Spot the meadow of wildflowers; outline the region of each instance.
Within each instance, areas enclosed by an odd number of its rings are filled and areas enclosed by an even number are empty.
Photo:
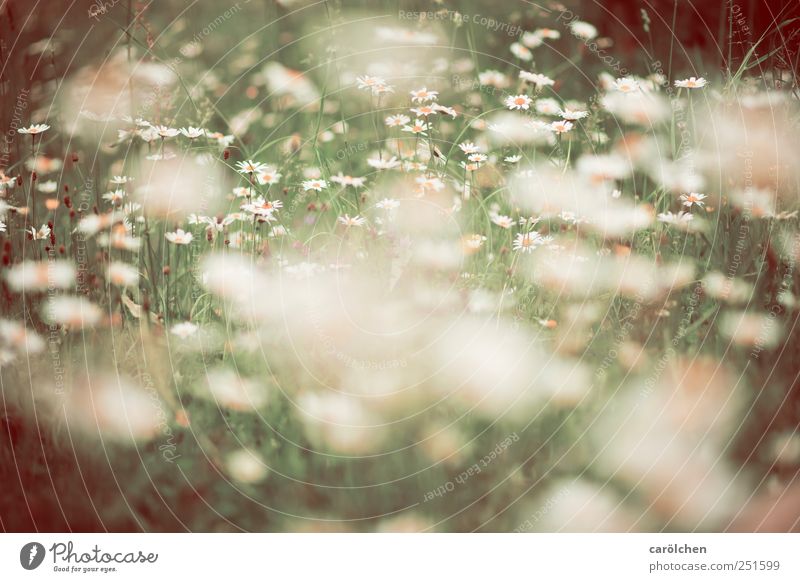
[[[772,26],[752,31],[735,2],[712,3],[722,31],[714,48],[697,49],[653,31],[657,25],[678,31],[696,12],[669,4],[665,19],[645,7],[625,27],[590,2],[365,2],[333,1],[145,2],[126,0],[80,6],[2,2],[0,183],[0,528],[13,531],[785,531],[800,528],[800,345],[796,328],[800,306],[800,143],[795,18],[778,10]],[[610,31],[645,40],[633,50]]]

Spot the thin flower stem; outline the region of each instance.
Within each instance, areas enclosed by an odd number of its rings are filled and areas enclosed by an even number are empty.
[[[151,287],[151,291],[152,295],[151,300],[155,299],[156,303],[160,305],[160,300],[158,290],[158,279],[155,270],[156,261],[155,260],[155,254],[153,250],[149,223],[145,216],[144,221],[145,227],[143,233],[143,237],[145,241],[145,245],[147,250],[146,263],[149,259],[149,265],[148,270]]]

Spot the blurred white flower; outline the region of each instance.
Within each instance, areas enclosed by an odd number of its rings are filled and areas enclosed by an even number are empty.
[[[253,484],[263,481],[267,476],[269,472],[265,462],[261,456],[249,449],[240,449],[225,456],[225,465],[228,472],[233,479],[239,482],[247,484]]]
[[[535,250],[539,246],[545,244],[545,239],[538,233],[534,231],[526,233],[518,233],[515,238],[513,245],[514,250],[523,252],[524,253],[529,253]]]
[[[364,407],[359,399],[344,394],[330,393],[319,394],[307,391],[299,397],[296,403],[298,414],[308,437],[316,446],[344,454],[363,454],[375,451],[381,444],[386,432],[386,427]]]
[[[189,322],[182,322],[171,326],[170,331],[171,333],[182,339],[185,339],[195,334],[200,329],[196,324]]]
[[[726,312],[720,317],[719,330],[724,336],[739,346],[755,348],[760,350],[775,347],[783,336],[783,326],[778,320],[766,314],[742,311],[740,312]]]
[[[701,193],[692,192],[690,193],[681,195],[680,200],[682,201],[682,205],[691,208],[695,206],[702,208],[705,204],[706,195]]]
[[[36,331],[27,328],[19,322],[7,319],[0,319],[0,338],[2,345],[10,348],[22,355],[29,356],[42,352],[45,347],[45,341]]]
[[[71,329],[77,329],[90,328],[96,325],[101,321],[103,314],[99,306],[82,297],[72,296],[60,296],[51,298],[43,305],[43,314],[46,320],[53,324],[62,325]]]
[[[512,110],[528,110],[532,101],[530,97],[520,94],[522,95],[510,96],[506,97],[504,102],[507,107]]]
[[[253,411],[264,407],[268,401],[268,393],[266,387],[255,379],[241,377],[235,370],[224,368],[218,368],[207,371],[207,391],[200,390],[200,394],[221,406],[233,410],[243,412]]]
[[[187,245],[191,243],[193,239],[193,236],[191,232],[186,232],[182,229],[178,228],[175,232],[169,232],[165,233],[165,238],[170,242],[179,245]]]
[[[107,270],[107,279],[111,284],[122,287],[129,287],[137,285],[139,281],[139,273],[136,268],[126,263],[117,261],[109,264]]]
[[[641,515],[640,508],[615,493],[610,487],[590,481],[584,477],[568,478],[564,477],[554,481],[544,489],[534,502],[524,503],[516,514],[518,521],[516,532],[554,532],[595,533],[608,532],[612,533],[646,531],[649,521]]]
[[[747,302],[752,296],[754,290],[752,284],[737,278],[729,277],[718,271],[714,271],[707,274],[702,280],[702,284],[705,292],[710,296],[716,299],[732,303],[740,303]]]
[[[437,91],[429,90],[425,87],[423,87],[420,89],[410,91],[411,98],[414,103],[423,103],[429,101],[436,101],[439,93]]]
[[[188,128],[184,127],[180,128],[179,132],[186,137],[192,140],[199,138],[205,135],[205,130],[202,128],[197,128],[190,126]]]
[[[533,55],[530,49],[523,44],[515,42],[511,44],[509,48],[512,54],[516,57],[523,61],[530,61],[533,59]]]
[[[277,97],[284,97],[290,100],[288,104],[302,108],[320,102],[320,92],[308,76],[299,71],[291,69],[276,61],[270,61],[263,66],[262,75],[271,94]]]
[[[94,372],[92,376],[81,380],[65,397],[63,414],[69,424],[90,437],[103,441],[108,440],[125,444],[153,439],[168,423],[163,403],[155,392],[150,392],[128,377],[112,373]]]
[[[590,40],[596,37],[598,34],[596,27],[587,22],[578,20],[574,20],[569,25],[572,34],[584,40]]]
[[[348,214],[338,217],[337,220],[339,223],[346,227],[358,227],[362,226],[366,223],[366,219],[360,216],[356,216],[352,217]]]
[[[72,262],[64,260],[48,260],[46,261],[25,261],[15,265],[8,270],[6,276],[9,286],[14,292],[25,292],[29,293],[45,291],[49,289],[65,289],[73,287],[75,283],[76,269]]]
[[[49,129],[50,129],[50,126],[46,124],[34,124],[27,127],[20,128],[16,131],[21,134],[37,135],[43,133]]]
[[[183,219],[188,214],[197,210],[198,197],[204,196],[207,208],[217,204],[221,196],[215,193],[221,190],[216,187],[221,185],[222,163],[217,161],[201,166],[196,165],[194,155],[189,151],[167,159],[143,160],[139,164],[135,182],[136,186],[132,194],[134,201],[141,204],[146,215],[161,218]]]
[[[322,191],[323,189],[327,189],[328,185],[327,181],[320,179],[313,179],[309,180],[303,181],[302,186],[305,191],[311,191],[309,190],[318,191]]]
[[[555,81],[552,79],[542,74],[538,73],[533,73],[525,71],[520,71],[519,75],[520,79],[534,84],[537,88],[541,88],[554,85]]]
[[[671,112],[670,105],[662,95],[631,89],[629,92],[616,91],[603,96],[601,102],[604,108],[611,114],[625,123],[639,125],[650,128],[669,119]],[[631,85],[623,85],[629,87]]]

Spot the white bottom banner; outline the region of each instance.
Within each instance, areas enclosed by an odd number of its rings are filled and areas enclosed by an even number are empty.
[[[717,580],[800,581],[800,535],[792,534],[6,534],[0,536],[0,580],[33,580],[96,579],[120,581],[165,580],[170,576],[201,580],[257,574],[259,579],[344,581],[473,580],[509,579],[610,580]]]

